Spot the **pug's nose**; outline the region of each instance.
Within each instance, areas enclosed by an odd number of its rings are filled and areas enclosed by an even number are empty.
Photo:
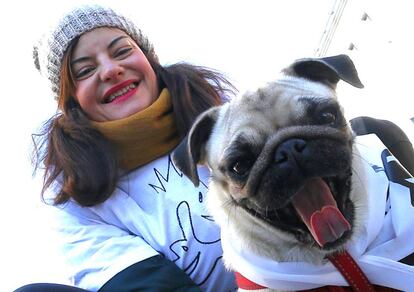
[[[301,139],[290,139],[280,144],[277,148],[275,154],[275,162],[278,163],[293,162],[297,162],[301,157],[307,145],[306,146],[306,141]]]

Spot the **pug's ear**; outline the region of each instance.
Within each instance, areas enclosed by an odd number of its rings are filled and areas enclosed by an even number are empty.
[[[210,137],[212,131],[218,117],[219,107],[213,107],[200,115],[196,120],[186,137],[181,142],[173,152],[172,154],[172,158],[176,166],[192,181],[195,186],[199,186],[199,178],[197,170],[197,164],[201,163],[204,159],[205,150],[205,146]]]
[[[296,61],[289,67],[285,71],[289,74],[307,78],[316,81],[325,83],[334,88],[340,79],[358,88],[362,88],[364,87],[358,76],[357,70],[349,56],[342,54],[334,56],[321,58],[312,58],[300,59]]]

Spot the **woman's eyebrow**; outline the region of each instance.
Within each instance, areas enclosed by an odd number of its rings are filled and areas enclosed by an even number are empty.
[[[70,66],[76,65],[74,64],[79,63],[85,61],[87,61],[91,58],[89,57],[82,57],[78,58],[74,60],[72,60],[70,64],[72,65]]]
[[[107,47],[107,49],[111,49],[118,41],[124,38],[128,38],[128,36],[123,35],[121,36],[120,36],[111,41]],[[71,66],[72,66],[77,63],[90,60],[90,57],[81,57],[76,59],[72,61],[71,62]]]
[[[115,45],[118,41],[124,38],[128,38],[129,37],[125,35],[121,35],[123,36],[120,36],[111,41],[107,48],[109,49]]]

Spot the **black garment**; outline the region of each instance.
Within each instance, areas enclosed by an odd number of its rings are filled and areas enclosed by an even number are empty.
[[[16,290],[13,291],[15,292],[86,292],[88,291],[80,288],[60,284],[44,283],[36,283],[34,284],[29,284],[21,287]]]
[[[387,120],[376,119],[369,117],[363,116],[355,118],[350,121],[352,128],[357,135],[376,134],[379,138],[389,150],[407,170],[410,174],[414,176],[414,152],[412,144],[407,136],[399,126]]]
[[[123,292],[142,291],[161,292],[165,291],[188,292],[200,292],[201,290],[191,279],[185,272],[180,269],[173,263],[160,255],[157,255],[135,264],[120,272],[108,281],[98,292]],[[46,283],[37,283],[23,286],[13,292],[87,292],[87,290],[82,289],[65,285]]]
[[[107,292],[118,291],[116,292],[143,291],[159,292],[166,291],[189,292],[201,292],[200,288],[196,285],[186,273],[180,269],[172,262],[159,255],[150,258],[142,262],[139,262],[129,267],[116,275],[107,282],[98,292]]]

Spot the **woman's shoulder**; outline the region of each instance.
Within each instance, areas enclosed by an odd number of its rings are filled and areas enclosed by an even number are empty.
[[[131,171],[122,176],[119,182],[119,186],[121,187],[126,184],[130,185],[152,186],[162,188],[166,187],[168,185],[171,189],[175,186],[182,188],[195,188],[191,181],[182,173],[174,163],[170,154],[158,158],[147,164]],[[207,185],[210,173],[207,167],[203,166],[199,166],[198,171],[200,179],[200,184],[206,187]]]
[[[206,195],[208,190],[207,186],[209,178],[209,172],[207,168],[203,166],[199,167],[200,184],[196,187],[175,165],[169,154],[156,159],[149,163],[126,173],[122,174],[112,195],[106,201],[95,206],[87,207],[81,206],[72,199],[65,203],[56,206],[59,210],[74,216],[86,216],[92,218],[101,217],[106,213],[113,213],[115,209],[139,208],[133,212],[140,212],[145,206],[157,204],[164,200],[177,201],[200,202]],[[55,191],[60,189],[60,181],[59,177],[47,194],[47,201],[51,203],[55,195]]]

